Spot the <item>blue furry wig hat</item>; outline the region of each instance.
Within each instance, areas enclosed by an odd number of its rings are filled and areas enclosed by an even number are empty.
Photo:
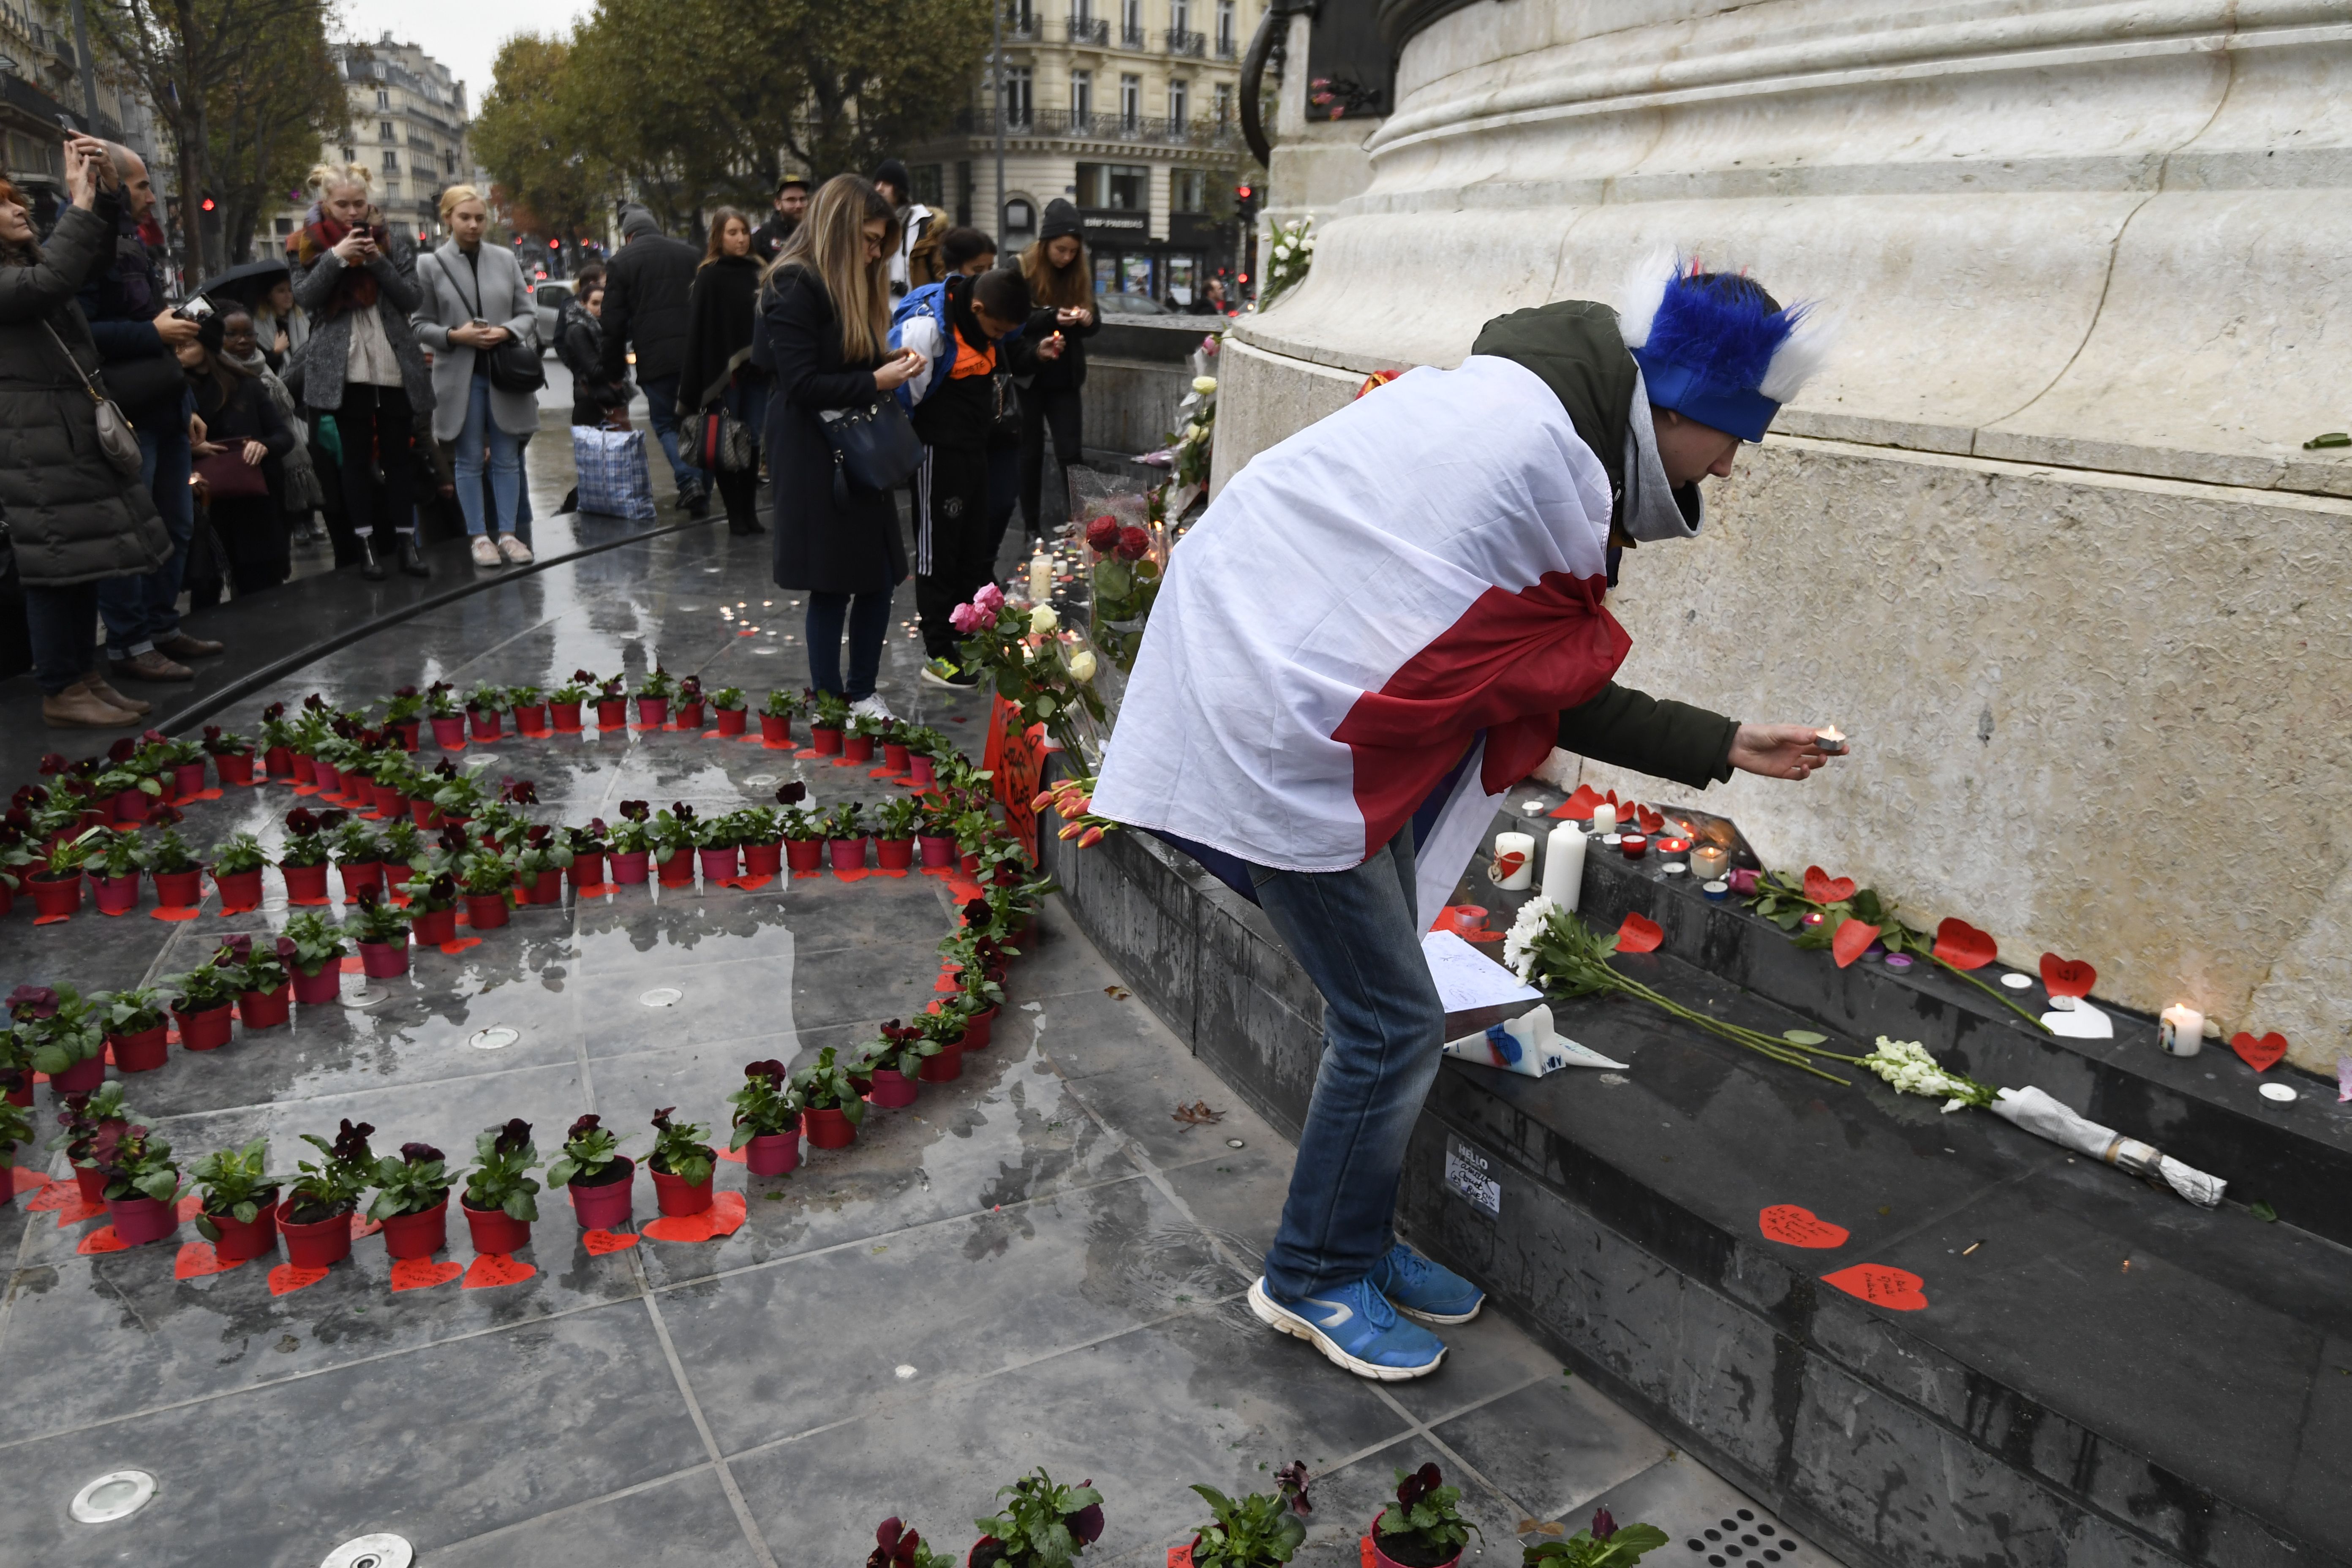
[[[1783,308],[1763,288],[1744,275],[1703,271],[1697,263],[1662,254],[1645,262],[1630,281],[1620,309],[1620,331],[1641,369],[1649,403],[1750,442],[1760,441],[1781,405],[1793,397],[1823,361],[1827,345],[1824,332],[1808,328],[1810,304]]]

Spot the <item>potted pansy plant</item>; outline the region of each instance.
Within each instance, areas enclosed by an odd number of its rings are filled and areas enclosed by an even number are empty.
[[[287,887],[289,900],[297,904],[321,905],[328,901],[327,874],[331,846],[330,834],[341,826],[346,814],[336,809],[316,814],[305,807],[295,807],[283,819],[289,834],[280,850],[278,864]]]
[[[282,935],[272,942],[257,942],[248,933],[236,933],[225,938],[214,962],[225,973],[234,972],[238,992],[237,1015],[248,1031],[285,1025],[290,1017],[290,993],[288,960],[293,955],[294,944]]]
[[[461,1201],[475,1251],[479,1254],[510,1254],[530,1244],[530,1225],[538,1216],[536,1198],[541,1184],[528,1173],[540,1165],[529,1122],[514,1118],[502,1126],[487,1129],[477,1137],[477,1165],[467,1173]]]
[[[319,1162],[302,1161],[282,1200],[279,1224],[289,1262],[299,1267],[323,1268],[349,1255],[359,1201],[374,1183],[377,1161],[367,1141],[374,1130],[371,1124],[342,1119],[332,1143],[314,1134],[302,1134],[302,1141],[319,1151]]]
[[[258,1137],[241,1148],[217,1151],[198,1161],[190,1173],[202,1201],[195,1221],[197,1231],[214,1245],[216,1256],[224,1263],[241,1261],[272,1253],[277,1246],[279,1181],[267,1173],[267,1140]]]
[[[593,818],[586,826],[569,826],[562,831],[570,855],[569,878],[577,890],[604,888],[605,877],[609,829],[603,818]]]
[[[437,867],[417,871],[404,886],[412,935],[418,945],[439,946],[456,941],[456,911],[463,893],[454,874]]]
[[[862,763],[871,762],[884,722],[865,715],[852,714],[844,728],[842,756],[845,762]]]
[[[788,746],[792,742],[791,723],[793,718],[807,713],[806,698],[782,689],[769,691],[761,713],[761,733],[763,743],[771,747]]]
[[[240,966],[225,969],[209,960],[168,982],[176,994],[172,1008],[185,1050],[211,1050],[226,1045],[230,1038],[232,1012],[243,978]]]
[[[405,685],[397,689],[386,701],[383,726],[396,736],[403,750],[412,753],[419,748],[422,723],[426,712],[426,702],[422,693],[413,685]]]
[[[578,1221],[583,1229],[608,1229],[626,1224],[630,1218],[635,1163],[620,1153],[621,1141],[601,1123],[600,1115],[584,1113],[572,1124],[557,1158],[547,1167],[550,1184],[564,1187],[570,1194]]]
[[[867,832],[858,804],[854,801],[845,801],[836,805],[826,816],[824,831],[832,868],[836,872],[865,869],[866,856]]]
[[[802,1105],[805,1130],[811,1148],[837,1149],[851,1145],[867,1110],[847,1066],[837,1060],[837,1047],[828,1045],[822,1047],[815,1060],[794,1070],[791,1077],[792,1089]]]
[[[163,1067],[167,1059],[167,1024],[158,992],[152,988],[134,987],[94,994],[89,999],[117,1069],[124,1073],[148,1071]]]
[[[377,835],[385,887],[397,897],[404,896],[400,891],[410,879],[415,863],[424,847],[421,830],[404,816],[386,824]]]
[[[409,973],[409,945],[412,911],[396,905],[379,889],[362,889],[352,921],[363,972],[370,979],[388,979]]]
[[[747,726],[745,692],[740,688],[730,686],[719,689],[709,694],[709,700],[715,717],[717,731],[722,738],[743,735]]]
[[[699,677],[689,675],[680,679],[677,689],[676,727],[681,730],[698,730],[703,721],[706,699]]]
[[[259,744],[261,749],[263,772],[267,776],[282,780],[293,777],[295,747],[299,738],[296,722],[287,719],[284,702],[274,702],[263,710],[259,728]]]
[[[81,907],[85,864],[102,843],[103,827],[90,826],[52,844],[43,867],[29,877],[29,888],[38,919],[47,920],[68,917]]]
[[[446,1246],[447,1194],[456,1179],[446,1169],[443,1153],[430,1145],[415,1142],[403,1144],[399,1156],[382,1156],[377,1162],[373,1178],[377,1193],[367,1212],[382,1225],[387,1253],[395,1259],[427,1258]]]
[[[166,826],[152,833],[143,847],[143,862],[154,883],[159,906],[165,909],[190,909],[201,903],[203,869],[176,827]]]
[[[1375,1519],[1370,1535],[1376,1568],[1444,1568],[1458,1561],[1469,1537],[1478,1527],[1460,1516],[1460,1489],[1444,1484],[1439,1468],[1432,1461],[1411,1472],[1398,1470],[1395,1498]]]
[[[254,780],[255,749],[251,740],[215,725],[208,725],[202,728],[201,746],[211,757],[223,784],[228,785],[250,785]]]
[[[1293,1461],[1276,1471],[1276,1491],[1230,1499],[1213,1488],[1195,1483],[1191,1489],[1203,1499],[1212,1511],[1212,1521],[1200,1526],[1189,1548],[1189,1562],[1179,1568],[1278,1568],[1290,1561],[1307,1537],[1304,1518],[1313,1510],[1307,1493],[1307,1475],[1303,1462]]]
[[[936,1083],[960,1079],[969,1017],[958,997],[934,1003],[934,1010],[916,1016],[911,1022],[932,1048],[919,1059],[919,1077],[922,1081]]]
[[[620,674],[597,681],[594,700],[599,731],[625,729],[627,699],[625,678]]]
[[[267,852],[252,833],[236,833],[211,848],[210,870],[220,894],[224,912],[257,908],[261,899],[262,868],[268,863]]]
[[[129,1124],[140,1115],[126,1105],[121,1083],[109,1081],[91,1092],[68,1096],[55,1119],[63,1130],[47,1146],[65,1152],[81,1198],[86,1205],[103,1204],[107,1177],[98,1166],[95,1147],[98,1131],[110,1123]]]
[[[105,1181],[105,1200],[116,1237],[129,1246],[142,1245],[165,1238],[176,1231],[180,1173],[168,1143],[144,1126],[124,1121],[110,1121],[99,1127],[91,1142],[92,1163]]]
[[[437,744],[444,750],[458,750],[465,744],[466,718],[454,687],[446,680],[430,683],[425,693],[425,714],[431,726]]]
[[[31,1115],[26,1109],[0,1098],[0,1206],[5,1206],[14,1196],[14,1173],[16,1163],[16,1152],[17,1146],[31,1143],[35,1131]]]
[[[695,840],[699,826],[698,815],[689,804],[676,800],[670,806],[656,813],[648,826],[656,878],[663,886],[688,886],[693,882],[695,870]]]
[[[541,688],[532,685],[517,685],[507,689],[506,696],[514,716],[517,730],[521,734],[537,737],[548,731],[545,695]]]
[[[1522,1568],[1629,1568],[1648,1552],[1668,1544],[1670,1539],[1663,1530],[1649,1524],[1618,1525],[1607,1507],[1597,1509],[1588,1528],[1565,1540],[1550,1541],[1524,1548]]]
[[[808,794],[805,784],[796,780],[780,784],[775,795],[782,807],[776,822],[784,840],[785,864],[793,874],[818,875],[824,859],[824,817],[804,804]]]
[[[481,682],[467,698],[465,705],[473,740],[482,742],[498,740],[502,732],[502,710],[509,706],[509,699],[504,689],[488,682]]]
[[[671,1121],[674,1107],[657,1110],[651,1119],[656,1138],[647,1163],[656,1189],[657,1205],[663,1215],[682,1216],[701,1213],[711,1207],[715,1154],[707,1142],[708,1130],[699,1124]]]
[[[653,845],[649,806],[646,802],[624,800],[617,806],[619,820],[610,827],[611,858],[614,882],[624,885],[643,884],[647,880],[647,867]]]
[[[866,1568],[955,1568],[952,1558],[947,1554],[936,1552],[923,1543],[919,1532],[904,1528],[899,1518],[894,1516],[882,1521],[877,1531],[877,1547],[869,1555]]]
[[[668,720],[671,701],[677,692],[677,684],[657,663],[656,668],[642,679],[635,694],[640,725],[646,729],[661,729]]]
[[[558,828],[546,825],[531,825],[524,830],[523,839],[512,854],[517,904],[562,905],[562,869],[572,860],[572,850]]]
[[[383,850],[375,832],[366,821],[355,816],[339,826],[331,838],[331,854],[341,881],[347,903],[355,903],[362,889],[381,888],[383,884]]]
[[[137,909],[140,898],[142,849],[140,834],[135,830],[126,831],[94,828],[91,850],[86,861],[94,902],[100,914],[120,915]]]
[[[509,899],[515,880],[515,871],[508,857],[491,848],[479,848],[464,856],[457,877],[463,889],[468,922],[477,933],[509,923]]]
[[[1042,1468],[999,1489],[997,1497],[1005,1501],[999,1514],[973,1521],[983,1533],[968,1556],[969,1568],[992,1568],[1000,1563],[1011,1568],[1069,1568],[1102,1531],[1104,1521],[1101,1496],[1089,1480],[1074,1487],[1058,1484]]]
[[[781,1060],[768,1059],[746,1064],[744,1085],[727,1099],[734,1107],[730,1148],[744,1152],[747,1168],[753,1174],[772,1176],[790,1173],[799,1163],[800,1106],[789,1082],[788,1069]]]
[[[734,821],[734,835],[740,847],[745,877],[774,877],[782,869],[783,830],[777,808],[755,805],[740,809],[731,815]]]
[[[918,1026],[908,1026],[894,1018],[880,1026],[881,1039],[867,1046],[856,1070],[871,1079],[870,1104],[882,1109],[900,1109],[916,1102],[920,1070],[927,1061],[941,1053],[941,1046]]]
[[[34,1069],[48,1076],[53,1092],[58,1096],[89,1092],[104,1081],[105,1037],[98,1011],[71,986],[61,984],[55,987],[19,985],[9,994],[6,1005],[21,1050]]]
[[[738,875],[740,868],[741,834],[742,825],[738,813],[726,813],[700,818],[694,824],[692,837],[703,885],[709,888]]]
[[[809,700],[811,715],[810,723],[813,747],[821,756],[836,756],[842,754],[845,734],[852,713],[846,697],[837,692],[816,692]]]
[[[292,947],[287,961],[295,1002],[306,1005],[320,1005],[337,1002],[341,991],[341,959],[351,951],[339,928],[318,910],[306,910],[289,916],[281,939]]]
[[[595,691],[596,679],[591,672],[577,668],[569,679],[558,684],[549,697],[552,729],[559,733],[578,733],[582,729],[582,708]]]
[[[920,803],[913,797],[899,796],[885,801],[878,809],[876,839],[877,864],[884,870],[904,870],[911,868],[916,850],[915,835],[923,811]]]

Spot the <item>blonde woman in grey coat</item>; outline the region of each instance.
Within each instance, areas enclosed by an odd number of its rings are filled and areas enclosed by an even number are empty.
[[[475,187],[460,184],[445,190],[440,202],[441,220],[454,237],[418,262],[416,276],[423,298],[413,321],[418,337],[434,353],[435,439],[456,442],[453,474],[478,566],[530,563],[532,554],[515,532],[522,480],[520,439],[537,430],[538,412],[534,395],[499,391],[489,381],[489,351],[512,338],[536,342],[534,310],[519,264],[508,248],[485,244],[488,208]],[[487,447],[494,520],[485,516],[482,474]]]

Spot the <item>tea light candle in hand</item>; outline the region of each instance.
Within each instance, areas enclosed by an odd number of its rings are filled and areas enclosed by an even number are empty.
[[[2177,1004],[2164,1008],[2159,1016],[2159,1045],[2164,1053],[2183,1058],[2195,1057],[2201,1050],[2205,1028],[2204,1016],[2198,1010],[2184,1005]]]
[[[1842,731],[1832,725],[1821,728],[1816,734],[1816,745],[1825,755],[1843,755],[1848,748],[1847,739]]]

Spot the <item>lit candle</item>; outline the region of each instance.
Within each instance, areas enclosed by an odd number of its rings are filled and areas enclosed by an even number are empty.
[[[1524,890],[1532,884],[1535,841],[1531,834],[1503,832],[1496,835],[1495,840],[1495,863],[1490,873],[1491,879],[1498,889],[1507,891]]]
[[[2194,1057],[2201,1051],[2207,1021],[2200,1011],[2180,1003],[2164,1008],[2159,1016],[2159,1045],[2164,1053],[2183,1058]]]
[[[1822,727],[1816,732],[1816,745],[1826,755],[1843,755],[1847,750],[1848,743],[1845,734],[1833,725]]]
[[[1623,854],[1628,860],[1643,858],[1649,842],[1646,836],[1639,834],[1622,835],[1620,846]]]
[[[1616,807],[1605,802],[1595,806],[1592,820],[1591,832],[1598,836],[1606,836],[1616,832],[1618,819]]]
[[[1542,889],[1543,896],[1561,909],[1574,912],[1579,907],[1587,842],[1585,835],[1571,822],[1562,821],[1550,832],[1546,843]]]
[[[1050,558],[1041,550],[1033,555],[1029,567],[1029,593],[1033,603],[1043,604],[1049,602],[1052,595],[1053,565]]]
[[[1690,841],[1683,837],[1676,837],[1662,838],[1659,842],[1657,847],[1663,855],[1678,856],[1685,854],[1690,847]]]
[[[1691,849],[1690,859],[1693,873],[1705,880],[1715,880],[1723,879],[1728,867],[1728,852],[1720,846],[1711,844],[1701,844]]]

